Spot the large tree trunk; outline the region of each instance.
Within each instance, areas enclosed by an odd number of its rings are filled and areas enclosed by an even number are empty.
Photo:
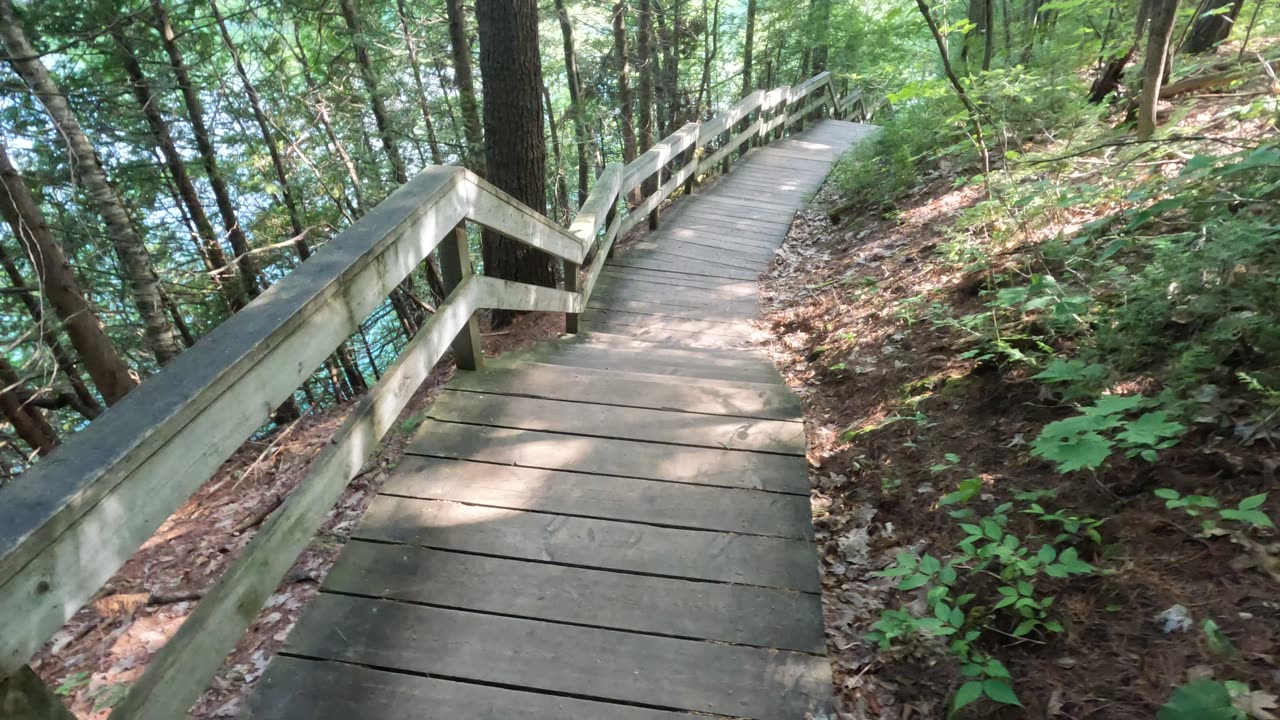
[[[1202,53],[1210,51],[1229,37],[1242,8],[1244,0],[1208,0],[1200,16],[1196,18],[1186,41],[1182,47],[1183,52],[1192,53]]]
[[[621,128],[623,139],[623,161],[629,164],[637,155],[635,123],[632,94],[630,84],[630,61],[627,46],[626,20],[627,6],[626,0],[620,0],[614,4],[612,22],[615,58],[617,63],[617,82]]]
[[[974,26],[965,34],[961,48],[961,60],[967,70],[973,57],[980,51],[982,55],[981,70],[989,70],[993,51],[994,33],[994,12],[992,0],[969,0],[967,8],[967,19]]]
[[[1139,139],[1148,139],[1155,133],[1157,108],[1176,18],[1177,0],[1150,0],[1151,13],[1150,18],[1150,28],[1146,52],[1142,90],[1138,107],[1137,135]]]
[[[586,127],[585,111],[583,107],[581,80],[576,55],[575,44],[572,26],[564,0],[555,0],[555,7],[562,34],[567,79],[570,97],[570,111],[574,127],[577,156],[577,204],[579,208],[584,204],[589,192],[588,133]]]
[[[56,432],[47,421],[40,409],[24,401],[24,397],[31,396],[31,392],[24,392],[22,380],[16,370],[0,355],[0,415],[7,419],[22,440],[41,456],[48,454],[60,443]]]
[[[481,122],[474,87],[470,45],[467,38],[462,0],[445,0],[454,69],[454,79],[458,91],[466,148],[463,154],[464,165],[475,172],[482,173],[486,165]]]
[[[397,0],[397,15],[406,45],[409,62],[415,82],[420,110],[422,114],[427,137],[432,164],[437,165],[445,164],[439,145],[418,59],[416,42],[410,30],[408,18],[404,0]]]
[[[199,89],[191,79],[174,29],[171,24],[162,0],[152,0],[154,21],[176,77],[192,127],[193,135],[229,242],[233,250],[246,298],[255,298],[262,287],[256,262],[251,254],[248,240],[238,219],[237,212],[228,187],[218,165],[217,154],[204,118],[204,111]]]
[[[526,205],[545,214],[546,202],[545,174],[546,151],[542,117],[542,76],[538,43],[537,0],[478,0],[476,10],[480,47],[480,67],[485,86],[483,109],[486,176],[488,180]],[[549,255],[486,230],[482,247],[484,271],[489,276],[549,287],[555,287],[555,272]],[[513,313],[494,311],[493,326],[502,327],[510,323]]]
[[[157,147],[160,151],[186,213],[193,225],[204,255],[214,270],[210,277],[233,311],[239,311],[247,302],[247,296],[235,278],[217,235],[192,180],[186,170],[186,164],[173,139],[167,122],[161,113],[160,102],[147,80],[132,46],[122,31],[123,19],[117,19],[111,27],[111,35],[117,47],[120,61],[129,77],[134,96],[143,113]]]
[[[142,238],[134,226],[123,201],[110,184],[93,146],[79,124],[62,91],[52,79],[36,51],[28,41],[10,0],[0,0],[0,38],[11,65],[39,100],[53,121],[66,145],[76,171],[73,180],[84,189],[104,220],[120,265],[120,270],[128,282],[134,303],[144,324],[144,333],[151,351],[159,364],[166,364],[182,352],[163,307],[159,282]]]
[[[67,404],[90,421],[102,413],[102,407],[82,379],[74,358],[63,345],[57,333],[57,323],[48,322],[41,302],[37,296],[37,289],[30,288],[17,263],[0,243],[0,264],[14,289],[39,331],[41,341],[49,350],[59,371],[64,375],[71,390],[71,397]]]
[[[757,0],[748,0],[747,6],[745,36],[743,53],[742,88],[742,94],[745,98],[754,88],[752,74],[753,66],[754,39],[757,9]]]
[[[397,183],[402,185],[408,182],[407,169],[391,131],[389,114],[379,86],[379,81],[368,50],[368,44],[361,36],[361,24],[354,0],[339,0],[339,5],[354,48],[356,60],[368,95],[368,99],[382,146],[391,166],[393,176]]]
[[[109,406],[125,396],[138,383],[103,328],[95,311],[85,298],[59,241],[54,237],[34,196],[9,160],[6,147],[0,139],[0,181],[4,192],[0,194],[0,213],[9,224],[34,266],[43,292],[66,329],[69,340],[82,361],[95,386]]]

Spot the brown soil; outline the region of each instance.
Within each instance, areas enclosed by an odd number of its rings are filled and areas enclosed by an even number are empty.
[[[57,689],[72,712],[83,720],[102,720],[144,670],[152,657],[178,629],[197,602],[237,557],[265,519],[306,476],[309,464],[341,424],[352,403],[303,417],[266,438],[248,442],[182,507],[174,513],[88,604],[55,635],[30,664],[49,686]],[[188,716],[197,720],[237,716],[242,703],[321,582],[390,469],[395,466],[418,420],[453,373],[452,359],[445,358],[411,401],[377,455],[349,486],[324,525],[298,559]],[[564,328],[564,314],[543,313],[523,316],[501,332],[482,331],[485,355],[492,356],[517,350],[558,335]]]
[[[829,643],[842,718],[946,718],[951,694],[963,680],[944,642],[919,639],[884,652],[864,638],[885,608],[908,606],[918,615],[928,611],[921,591],[901,592],[895,580],[872,577],[906,548],[946,559],[964,534],[936,501],[967,477],[981,476],[985,489],[966,505],[981,514],[1025,491],[1054,490],[1058,495],[1044,504],[1101,520],[1102,544],[1085,543],[1081,555],[1107,573],[1038,584],[1053,596],[1063,634],[994,640],[1013,628],[994,624],[982,648],[1006,663],[1025,709],[978,702],[965,717],[1124,720],[1151,718],[1176,686],[1196,677],[1241,680],[1257,691],[1280,693],[1277,556],[1237,538],[1199,538],[1189,517],[1166,509],[1151,491],[1161,487],[1234,499],[1275,489],[1280,452],[1262,441],[1246,448],[1207,430],[1189,435],[1153,463],[1123,460],[1094,473],[1061,474],[1029,453],[1028,444],[1045,424],[1074,413],[1043,394],[1038,383],[958,357],[966,348],[958,333],[929,322],[925,309],[935,300],[973,312],[983,278],[963,275],[940,249],[955,215],[978,200],[977,188],[952,189],[951,177],[936,177],[901,201],[892,220],[868,215],[834,228],[820,212],[801,213],[761,293],[775,361],[788,383],[804,398]],[[1207,647],[1199,624],[1213,618],[1239,652],[1233,659],[1214,655]],[[1165,634],[1155,616],[1177,603],[1189,610],[1196,624],[1190,631]],[[1024,538],[1043,537],[1044,528],[1015,510],[1008,529]],[[993,594],[990,580],[969,581],[970,592]],[[993,262],[1021,263],[1016,251],[1006,249]],[[819,196],[814,208],[836,204],[837,198]],[[1275,542],[1273,534],[1252,534],[1257,541]],[[1135,392],[1139,379],[1115,392]],[[1264,509],[1276,517],[1274,499]]]

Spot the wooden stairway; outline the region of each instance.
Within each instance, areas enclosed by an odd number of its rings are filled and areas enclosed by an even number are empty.
[[[762,720],[825,718],[831,711],[830,672],[825,652],[819,581],[810,520],[804,431],[799,404],[762,354],[748,348],[756,306],[756,279],[781,243],[794,213],[815,191],[842,150],[869,133],[870,126],[826,120],[791,138],[754,150],[726,177],[664,215],[664,226],[609,261],[581,319],[584,332],[455,376],[439,399],[255,693],[246,715],[254,718],[537,720],[667,720],[705,715]]]

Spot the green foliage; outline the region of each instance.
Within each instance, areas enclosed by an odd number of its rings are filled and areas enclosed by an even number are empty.
[[[1032,444],[1032,453],[1055,463],[1059,472],[1069,472],[1084,469],[1096,469],[1104,464],[1117,446],[1125,450],[1127,456],[1154,462],[1158,450],[1173,446],[1187,427],[1170,419],[1170,413],[1165,410],[1154,410],[1133,418],[1130,414],[1150,407],[1156,402],[1143,396],[1123,396],[1110,395],[1099,398],[1092,406],[1081,408],[1081,414],[1046,425]]]
[[[72,695],[75,691],[89,683],[91,676],[90,671],[81,671],[68,676],[62,679],[58,686],[54,689],[54,693],[59,696],[66,697]]]
[[[1208,533],[1218,528],[1220,520],[1255,528],[1274,528],[1275,524],[1267,514],[1259,509],[1268,498],[1268,492],[1254,495],[1241,500],[1235,508],[1223,508],[1218,500],[1210,496],[1198,495],[1190,495],[1184,496],[1171,488],[1160,488],[1153,493],[1165,501],[1165,506],[1170,509],[1180,509],[1190,517],[1197,518],[1208,516],[1200,521],[1202,530]]]
[[[1245,720],[1246,714],[1234,707],[1232,695],[1226,683],[1207,679],[1199,679],[1178,687],[1157,715],[1158,720]]]

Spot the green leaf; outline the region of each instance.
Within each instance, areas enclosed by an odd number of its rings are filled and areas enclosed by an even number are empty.
[[[1205,634],[1206,644],[1209,650],[1216,655],[1227,657],[1234,657],[1237,653],[1236,649],[1229,639],[1223,632],[1216,622],[1211,619],[1206,619],[1203,623],[1202,627]]]
[[[925,574],[930,575],[936,574],[941,567],[941,564],[939,560],[931,555],[925,554],[921,559],[919,567],[920,571]]]
[[[970,681],[963,684],[958,690],[953,701],[952,710],[953,713],[970,704],[981,697],[983,695],[984,687],[983,683],[978,681]]]
[[[1135,445],[1156,445],[1164,439],[1180,436],[1186,429],[1184,425],[1168,420],[1168,413],[1163,411],[1157,411],[1147,413],[1125,425],[1125,430],[1117,435],[1117,439]]]
[[[1161,488],[1154,491],[1154,493],[1157,497],[1168,500],[1177,500],[1182,496],[1176,491],[1169,488]]]
[[[1010,678],[1010,674],[1003,664],[998,660],[994,659],[990,659],[984,667],[984,671],[988,677],[995,678]]]
[[[1093,406],[1081,409],[1084,414],[1092,416],[1101,416],[1119,414],[1148,405],[1152,402],[1146,397],[1139,395],[1122,396],[1118,395],[1106,395],[1097,399]]]
[[[1234,708],[1230,694],[1225,685],[1221,682],[1205,679],[1191,682],[1176,689],[1169,700],[1157,714],[1157,720],[1242,720],[1242,714]]]
[[[1255,510],[1247,510],[1225,509],[1220,511],[1221,518],[1233,520],[1247,523],[1256,527],[1274,527],[1274,523],[1265,513]]]
[[[1047,425],[1038,438],[1032,442],[1032,454],[1039,456],[1056,463],[1060,472],[1067,472],[1087,468],[1092,469],[1101,466],[1110,455],[1114,443],[1095,432],[1062,432],[1065,428],[1061,427],[1067,420]]]
[[[1037,619],[1027,619],[1020,623],[1013,631],[1012,635],[1016,637],[1022,637],[1030,633],[1035,628],[1038,623]]]
[[[1251,496],[1241,501],[1237,507],[1241,510],[1254,510],[1263,504],[1266,500],[1268,496],[1268,493],[1264,493],[1252,496]]]
[[[1037,554],[1037,558],[1042,562],[1046,564],[1053,562],[1057,556],[1056,550],[1051,546],[1046,544],[1041,547]]]
[[[1000,678],[992,678],[984,681],[982,685],[984,693],[991,699],[1002,704],[1018,706],[1023,706],[1007,680]]]
[[[897,586],[899,590],[907,591],[919,588],[928,583],[929,576],[917,573],[902,580]]]

